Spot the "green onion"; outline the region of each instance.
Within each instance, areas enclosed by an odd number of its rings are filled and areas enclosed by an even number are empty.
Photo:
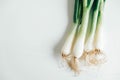
[[[103,27],[102,26],[102,22],[103,12],[104,8],[105,0],[101,0],[100,6],[99,9],[98,17],[97,21],[96,32],[94,43],[95,48],[98,49],[102,49],[104,47],[101,47],[101,42],[102,38],[101,40],[102,36],[101,34],[102,34]],[[100,38],[100,39],[99,40],[99,38]]]
[[[97,19],[99,9],[100,1],[101,0],[96,0],[93,4],[91,14],[93,14],[91,18],[92,18],[91,24],[89,32],[89,37],[88,35],[87,40],[85,44],[85,51],[87,51],[88,52],[93,50],[93,45],[94,37],[96,29]],[[95,6],[95,4],[96,4],[96,5]]]
[[[83,0],[83,10],[82,21],[80,26],[82,27],[79,28],[79,32],[77,33],[78,35],[76,38],[75,45],[74,43],[73,51],[72,52],[74,57],[72,58],[71,63],[72,64],[70,64],[73,70],[77,72],[79,70],[78,67],[79,64],[77,63],[80,61],[78,61],[81,56],[82,56],[84,49],[84,45],[86,34],[88,23],[90,10],[93,3],[93,0],[91,0],[87,5],[87,0]]]
[[[72,29],[69,34],[65,42],[61,51],[63,59],[67,62],[71,69],[75,71],[75,72],[79,72],[80,71],[79,68],[80,59],[84,59],[88,64],[97,64],[103,61],[103,58],[101,58],[101,54],[99,53],[103,53],[101,51],[102,47],[100,46],[102,41],[101,39],[102,27],[101,28],[103,11],[105,0],[75,0],[74,9],[73,21],[73,25]],[[95,55],[98,54],[100,55]]]
[[[102,52],[104,51],[103,48],[103,31],[102,22],[103,12],[104,8],[105,0],[101,0],[99,9],[97,21],[96,30],[94,38],[94,52],[93,50],[94,54],[92,54],[92,58],[90,54],[89,61],[87,61],[91,64],[100,64],[105,62],[105,54]]]
[[[63,58],[67,58],[70,54],[72,49],[72,46],[76,32],[78,25],[79,17],[79,13],[78,15],[79,11],[79,8],[80,4],[79,0],[75,0],[74,13],[73,21],[73,25],[72,29],[69,34],[65,42],[61,51],[62,56]]]

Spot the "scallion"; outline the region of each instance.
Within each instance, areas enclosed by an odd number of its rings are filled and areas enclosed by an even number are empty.
[[[68,64],[71,68],[73,70],[76,72],[79,72],[79,66],[80,60],[83,56],[84,61],[85,61],[90,64],[98,64],[103,61],[103,58],[101,58],[101,54],[103,56],[102,52],[102,48],[101,44],[102,40],[101,38],[102,38],[101,32],[102,34],[102,22],[103,10],[105,2],[105,0],[75,0],[74,9],[73,24],[74,24],[72,29],[69,34],[64,44],[61,52],[62,54],[63,59],[65,59]]]

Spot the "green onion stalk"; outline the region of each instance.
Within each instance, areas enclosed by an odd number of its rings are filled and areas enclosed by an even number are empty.
[[[82,55],[84,51],[84,44],[87,30],[88,23],[90,10],[92,6],[94,0],[90,0],[88,3],[88,0],[82,0],[83,4],[83,12],[81,24],[79,25],[80,29],[79,27],[79,32],[76,34],[78,34],[76,38],[75,43],[73,47],[72,54],[73,52],[73,56],[70,63],[71,68],[76,72],[80,71],[79,70],[79,59]]]
[[[72,49],[73,44],[75,39],[76,33],[78,29],[80,21],[81,21],[79,17],[81,12],[81,7],[80,3],[81,5],[81,0],[75,0],[74,9],[73,21],[73,25],[71,30],[68,35],[64,44],[61,51],[62,57],[64,59],[68,61],[71,55]]]
[[[96,29],[94,37],[94,41],[93,45],[94,47],[93,51],[89,52],[89,56],[86,57],[88,58],[86,58],[89,64],[97,65],[100,64],[104,63],[106,61],[105,57],[106,57],[103,51],[104,51],[103,46],[103,28],[102,23],[103,13],[105,2],[105,0],[101,0],[99,9],[98,14],[97,20]]]

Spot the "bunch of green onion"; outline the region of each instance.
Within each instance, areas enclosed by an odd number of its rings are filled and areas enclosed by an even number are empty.
[[[103,49],[102,42],[103,42],[102,33],[103,29],[102,24],[103,13],[105,2],[105,0],[75,0],[74,9],[73,21],[73,25],[72,29],[69,34],[65,42],[61,51],[62,57],[68,64],[71,68],[73,70],[76,72],[78,72],[80,70],[79,67],[80,60],[82,59],[88,63],[88,64],[95,65],[100,64],[104,62],[105,57],[103,53]]]

